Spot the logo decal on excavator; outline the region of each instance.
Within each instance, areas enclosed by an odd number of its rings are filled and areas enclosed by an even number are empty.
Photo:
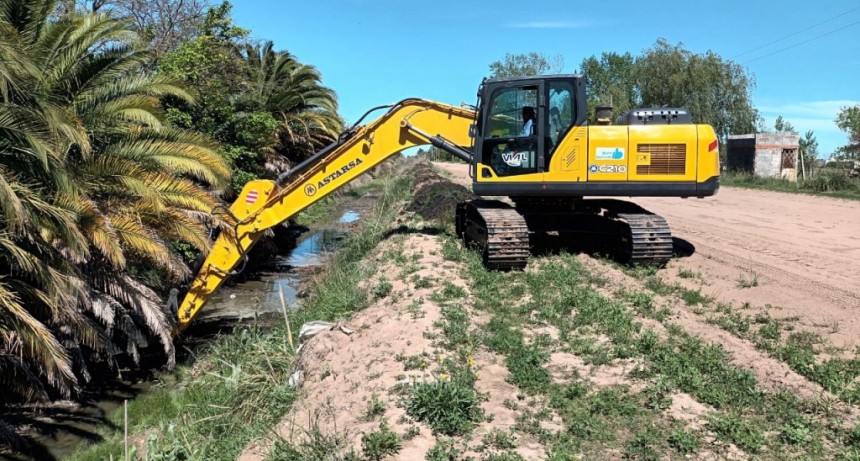
[[[321,189],[357,166],[364,162],[359,158],[354,159],[356,160],[351,161],[346,165],[335,171],[319,181],[315,187],[312,183],[305,186],[305,191],[306,195],[311,196],[315,194],[318,189]]]
[[[590,173],[627,173],[627,168],[623,165],[604,165],[590,164],[589,169]]]
[[[517,167],[524,166],[527,162],[527,152],[506,152],[501,155],[503,160],[508,166]]]

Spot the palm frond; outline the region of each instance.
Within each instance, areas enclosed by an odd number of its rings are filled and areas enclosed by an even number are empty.
[[[53,334],[40,322],[35,318],[20,304],[16,294],[8,288],[7,284],[0,282],[0,305],[3,309],[0,315],[0,327],[15,332],[11,333],[19,338],[22,344],[17,354],[25,354],[32,358],[44,373],[47,380],[52,386],[68,396],[77,384],[77,380],[72,370],[69,356]]]

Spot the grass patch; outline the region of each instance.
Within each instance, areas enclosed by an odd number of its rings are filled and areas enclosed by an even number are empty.
[[[458,447],[453,439],[441,437],[443,438],[438,438],[433,447],[426,453],[425,458],[426,461],[443,461],[462,460],[462,450]]]
[[[856,200],[860,200],[860,179],[848,177],[844,172],[836,170],[829,170],[821,172],[806,181],[802,179],[796,182],[775,178],[764,178],[746,173],[730,173],[721,175],[720,179],[721,185],[726,186],[795,193],[814,195],[819,195]]]
[[[363,434],[361,440],[362,449],[365,459],[373,461],[379,461],[388,456],[394,455],[398,453],[402,447],[401,439],[399,435],[390,429],[387,423],[384,420],[380,425],[378,430],[367,434]]]
[[[325,221],[332,218],[332,214],[339,202],[338,197],[330,195],[320,200],[299,213],[295,219],[304,225],[309,226],[319,225]]]
[[[737,280],[737,286],[740,288],[747,288],[758,287],[759,283],[757,275],[755,272],[749,272],[741,275]]]
[[[477,394],[471,386],[458,380],[438,380],[431,382],[414,384],[410,391],[410,395],[405,404],[407,414],[415,419],[428,425],[436,433],[450,436],[457,435],[463,435],[471,431],[475,424],[483,419],[483,414]]]
[[[702,280],[702,274],[686,268],[679,268],[677,273],[680,278],[689,279],[695,279]]]
[[[762,432],[739,416],[734,414],[719,414],[711,417],[708,422],[709,426],[720,439],[734,444],[745,451],[752,453],[757,453],[765,445],[766,441]]]
[[[379,398],[377,394],[373,393],[369,402],[365,413],[362,419],[365,421],[372,421],[383,415],[385,411],[385,404]]]
[[[797,373],[818,384],[845,402],[851,404],[860,403],[860,383],[856,382],[860,374],[860,356],[849,359],[835,358],[819,359],[824,341],[818,334],[805,331],[791,333],[783,339],[783,332],[786,328],[783,322],[772,318],[767,313],[759,313],[754,316],[744,315],[726,305],[721,304],[718,308],[718,315],[711,317],[708,321],[739,337],[750,341],[773,357],[784,362]]]
[[[600,457],[608,449],[620,450],[628,459],[665,459],[667,452],[693,456],[701,448],[704,431],[686,431],[664,415],[673,393],[683,392],[717,410],[706,427],[720,438],[735,444],[751,455],[762,453],[764,446],[779,459],[794,456],[820,458],[835,457],[844,436],[836,426],[806,424],[809,418],[830,419],[830,413],[789,393],[767,393],[749,370],[733,365],[731,355],[721,345],[704,342],[669,323],[663,336],[641,327],[634,315],[657,316],[652,294],[620,289],[613,300],[596,293],[592,277],[576,259],[566,254],[542,258],[529,271],[501,273],[485,270],[474,252],[462,250],[460,255],[451,257],[467,262],[466,279],[470,281],[473,306],[491,316],[483,328],[483,345],[504,356],[510,380],[525,394],[545,403],[533,408],[530,402],[515,430],[541,440],[556,459]],[[548,369],[548,356],[555,351],[573,352],[587,363],[602,364],[633,357],[638,364],[627,376],[648,382],[643,390],[633,394],[625,385],[596,388],[580,380],[575,372],[564,383],[551,381]],[[629,268],[649,283],[653,292],[673,294],[689,304],[711,305],[713,301],[698,291],[663,282],[654,272],[646,268]],[[727,320],[741,333],[764,329],[770,337],[780,337],[778,325],[768,318],[750,319],[735,317]],[[558,341],[524,341],[523,329],[551,324],[559,333]],[[564,430],[555,434],[540,427],[551,411],[564,422]],[[837,369],[836,376],[852,376],[846,369]],[[520,405],[512,400],[512,409]]]

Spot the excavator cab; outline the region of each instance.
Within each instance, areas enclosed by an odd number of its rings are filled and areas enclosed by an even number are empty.
[[[474,150],[477,181],[499,178],[511,179],[520,176],[544,173],[548,171],[549,162],[559,143],[574,126],[584,126],[586,119],[584,81],[582,77],[570,75],[486,80],[480,89],[481,110],[478,116],[477,131]],[[528,131],[522,130],[526,123],[523,108],[534,111],[535,116]]]

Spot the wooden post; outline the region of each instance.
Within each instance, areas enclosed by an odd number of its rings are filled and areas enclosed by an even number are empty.
[[[128,401],[124,399],[124,457],[125,461],[129,461],[128,433],[128,407],[127,405]]]
[[[807,178],[807,175],[805,170],[805,166],[803,153],[801,148],[799,146],[798,149],[800,159],[801,167],[801,168],[804,180],[808,179]]]

